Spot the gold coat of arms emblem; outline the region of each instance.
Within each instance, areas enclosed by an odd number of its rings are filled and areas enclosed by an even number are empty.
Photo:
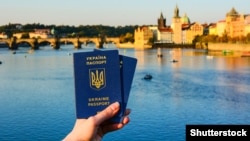
[[[96,69],[91,69],[89,70],[90,82],[90,87],[93,89],[99,90],[103,89],[106,85],[106,81],[105,70],[104,68],[100,68]]]

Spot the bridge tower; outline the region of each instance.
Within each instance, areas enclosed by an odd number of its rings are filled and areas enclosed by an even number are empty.
[[[52,42],[51,41],[51,46],[55,49],[59,49],[60,47],[60,39],[57,37],[56,36]]]
[[[12,37],[9,44],[9,48],[13,50],[16,50],[17,48],[17,43],[16,42],[17,38],[16,37]]]
[[[103,48],[103,46],[106,41],[106,36],[103,34],[99,34],[99,42],[97,43],[100,43],[96,45],[98,49],[99,48]]]
[[[76,42],[72,43],[74,44],[74,48],[79,49],[81,48],[81,41],[80,43],[79,38],[78,36]]]
[[[38,41],[39,40],[35,39],[31,42],[31,48],[35,50],[39,49],[39,46]]]

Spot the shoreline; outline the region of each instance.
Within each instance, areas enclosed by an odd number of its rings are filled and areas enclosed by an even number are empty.
[[[166,48],[194,48],[195,50],[195,45],[191,44],[180,44],[166,43],[160,43],[152,45],[152,48],[159,48],[157,47]]]
[[[240,44],[224,43],[208,43],[208,48],[207,46],[208,51],[223,51],[225,50],[230,51],[234,51],[238,52],[236,51],[243,52],[249,52],[250,50],[250,44]]]

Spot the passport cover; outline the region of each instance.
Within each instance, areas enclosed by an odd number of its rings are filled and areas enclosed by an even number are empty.
[[[128,101],[131,88],[135,71],[137,62],[137,59],[131,57],[120,55],[121,72],[121,80],[123,100],[122,104],[123,106],[121,108],[123,116],[125,113]]]
[[[126,115],[125,114],[128,101],[131,88],[135,71],[137,63],[137,59],[135,58],[130,57],[122,55],[119,55],[120,61],[120,65],[121,83],[122,99],[121,108],[122,116]],[[96,49],[94,50],[97,51],[102,51],[104,50]]]
[[[123,100],[122,96],[121,87],[120,66],[119,55],[117,50],[98,51],[94,50],[89,52],[75,52],[73,55],[74,74],[75,84],[75,92],[76,114],[76,118],[87,118],[96,114],[100,111],[104,109],[109,105],[117,101],[122,105],[122,100]],[[118,114],[111,120],[114,122],[120,122],[122,115],[121,109]]]

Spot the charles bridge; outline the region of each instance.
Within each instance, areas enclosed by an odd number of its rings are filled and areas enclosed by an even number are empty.
[[[108,37],[97,38],[79,37],[75,37],[77,38],[44,38],[46,39],[40,38],[31,38],[25,39],[21,38],[21,39],[14,38],[4,39],[0,39],[0,43],[4,43],[12,50],[18,49],[18,45],[23,43],[30,44],[28,45],[32,48],[30,49],[39,49],[39,45],[40,46],[45,43],[47,43],[51,45],[54,49],[59,49],[61,44],[70,43],[74,45],[74,48],[81,48],[82,44],[86,45],[89,43],[93,43],[95,44],[97,48],[103,48],[103,44],[106,43],[115,43],[118,48],[120,44],[120,39],[116,37],[112,38]]]

